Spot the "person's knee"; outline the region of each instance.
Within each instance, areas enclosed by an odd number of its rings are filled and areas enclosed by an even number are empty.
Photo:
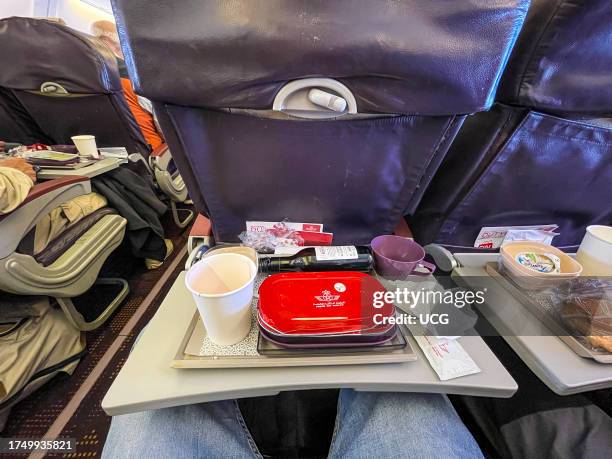
[[[397,454],[403,451],[414,457],[431,457],[430,454],[441,453],[446,457],[482,457],[478,446],[445,395],[431,394],[391,392],[359,392],[351,390],[343,390],[340,394],[336,436],[334,452],[346,452],[369,451],[376,444],[379,451],[386,451],[390,454]]]
[[[436,394],[398,392],[362,392],[349,389],[343,389],[340,393],[340,405],[346,409],[354,406],[363,411],[367,411],[371,412],[377,410],[384,411],[386,416],[391,416],[395,414],[404,416],[411,413],[423,416],[435,416],[439,415],[448,416],[457,416],[452,406],[445,395]]]
[[[214,402],[188,405],[114,417],[103,454],[103,458],[114,458],[148,457],[155,458],[178,457],[194,457],[198,455],[211,458],[232,457],[256,457],[256,446],[250,442],[249,436],[239,420],[235,400],[226,400]]]

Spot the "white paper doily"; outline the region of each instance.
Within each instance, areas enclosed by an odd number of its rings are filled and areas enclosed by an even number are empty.
[[[198,355],[203,356],[258,356],[257,347],[259,332],[257,321],[257,314],[258,294],[260,285],[267,276],[266,274],[259,274],[255,281],[254,290],[255,293],[251,305],[251,328],[246,338],[240,342],[229,346],[221,346],[214,343],[209,339],[208,335],[205,336]]]

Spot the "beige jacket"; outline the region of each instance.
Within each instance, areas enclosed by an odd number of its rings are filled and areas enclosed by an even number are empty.
[[[70,324],[61,310],[50,306],[48,297],[13,297],[0,297],[0,432],[2,431],[11,407],[60,372],[72,373],[77,366],[81,353],[85,347],[85,337]]]
[[[71,225],[77,222],[86,216],[107,205],[107,201],[105,197],[97,193],[93,192],[88,194],[79,196],[70,200],[53,210],[39,221],[36,227],[34,247],[34,254],[37,254],[45,248],[51,241]]]
[[[34,254],[39,253],[56,237],[69,226],[77,222],[86,216],[107,205],[107,201],[105,197],[97,193],[90,193],[75,198],[61,205],[42,218],[36,226],[34,248]],[[25,174],[17,169],[6,167],[0,167],[0,215],[11,212],[24,201],[33,185],[32,180]]]
[[[0,167],[0,215],[8,213],[12,211],[20,205],[24,201],[33,185],[32,180],[24,173],[16,169],[8,167]]]

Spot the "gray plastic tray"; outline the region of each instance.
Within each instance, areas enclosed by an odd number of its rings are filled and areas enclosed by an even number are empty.
[[[371,351],[346,354],[313,355],[309,356],[300,355],[294,356],[265,356],[257,353],[257,339],[247,344],[254,349],[243,348],[234,353],[218,353],[207,355],[199,355],[206,332],[197,309],[192,319],[179,346],[176,354],[170,365],[174,368],[188,369],[217,368],[250,368],[308,366],[395,363],[414,361],[417,357],[409,343],[405,348],[400,350],[375,352]],[[230,346],[229,350],[238,348]]]
[[[498,282],[511,294],[518,300],[536,317],[545,325],[574,352],[578,355],[585,358],[590,358],[600,363],[608,364],[612,364],[612,354],[601,350],[593,350],[584,343],[582,339],[574,336],[562,325],[558,321],[548,309],[549,307],[546,303],[545,298],[538,298],[536,294],[526,292],[520,289],[511,281],[504,276],[498,269],[497,264],[493,263],[486,264],[486,272]]]
[[[170,362],[176,355],[178,345],[184,337],[186,329],[193,318],[195,310],[193,299],[184,284],[185,273],[180,273],[162,304],[143,332],[123,367],[119,372],[102,402],[102,408],[110,415],[115,415],[174,406],[244,397],[253,397],[276,394],[280,391],[331,388],[351,388],[356,390],[443,393],[496,397],[511,397],[516,391],[518,385],[479,336],[466,336],[458,340],[482,371],[479,373],[441,382],[411,336],[407,340],[418,357],[417,361],[389,364],[333,365],[310,367],[229,368],[202,369],[186,371],[170,367]]]
[[[556,336],[517,299],[513,296],[499,283],[491,283],[485,269],[486,263],[497,261],[498,254],[454,254],[461,266],[453,270],[453,278],[458,284],[467,288],[478,289],[487,288],[487,300],[477,308],[523,361],[551,390],[560,395],[568,395],[612,387],[612,366],[600,364],[592,359],[580,357]]]

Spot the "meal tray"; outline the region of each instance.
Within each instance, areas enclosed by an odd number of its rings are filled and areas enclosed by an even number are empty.
[[[554,312],[550,300],[546,294],[534,292],[528,292],[521,289],[510,279],[500,272],[496,263],[488,263],[486,266],[486,272],[501,285],[547,327],[573,351],[578,355],[585,358],[590,358],[600,363],[608,364],[612,363],[612,353],[603,351],[594,350],[587,346],[580,337],[573,336],[554,316]]]
[[[170,367],[182,369],[213,368],[282,367],[303,366],[340,365],[390,363],[397,363],[416,360],[417,356],[406,339],[406,346],[401,349],[389,350],[382,348],[378,351],[371,347],[365,349],[361,352],[356,350],[351,352],[325,353],[313,351],[313,355],[304,355],[305,351],[296,352],[288,355],[279,351],[284,348],[278,347],[278,355],[262,355],[257,352],[257,344],[259,339],[256,321],[252,323],[252,332],[240,346],[236,345],[228,347],[233,353],[223,353],[219,352],[208,355],[199,355],[206,335],[205,329],[199,314],[196,309]],[[267,341],[266,346],[268,350],[276,345]],[[405,337],[397,337],[393,340],[402,341]],[[401,333],[408,333],[402,326]],[[250,338],[255,332],[255,339]]]

